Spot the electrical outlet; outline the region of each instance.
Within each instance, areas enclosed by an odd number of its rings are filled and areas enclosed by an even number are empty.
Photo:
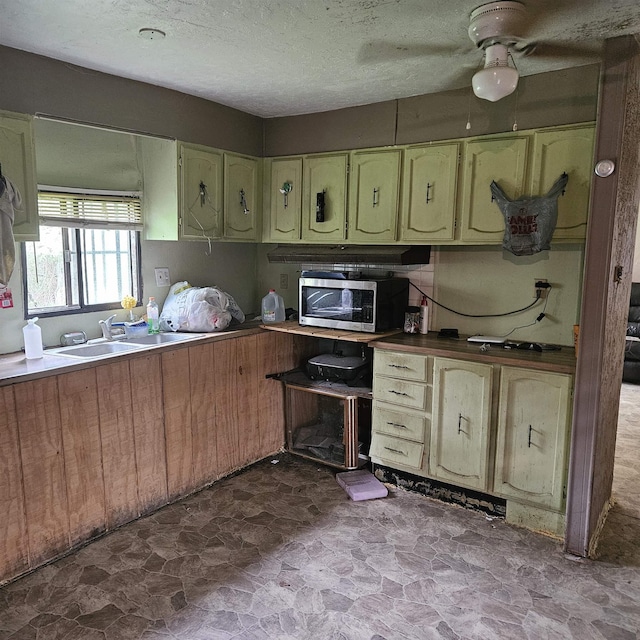
[[[543,278],[536,278],[534,281],[534,297],[538,299],[544,299],[547,297],[548,287],[541,287],[535,286],[540,283],[548,284],[548,280]]]
[[[288,289],[288,274],[282,273],[284,274],[280,274],[280,281],[279,288],[283,290]]]
[[[170,276],[168,268],[155,268],[155,273],[156,285],[159,287],[166,287],[170,286]]]

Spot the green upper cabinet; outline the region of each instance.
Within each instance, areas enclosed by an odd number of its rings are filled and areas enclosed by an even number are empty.
[[[545,195],[564,171],[569,177],[565,193],[558,198],[558,219],[553,240],[580,239],[585,238],[589,206],[590,190],[592,174],[595,124],[570,126],[535,132],[533,138],[533,156],[531,178],[531,195]]]
[[[377,151],[361,151],[351,153],[351,163],[347,238],[351,243],[386,243],[395,241],[398,211],[401,159],[401,151],[397,149],[385,149]]]
[[[455,229],[456,201],[459,149],[458,143],[410,147],[404,151],[403,190],[399,237],[400,241],[421,242],[450,241],[454,239]]]
[[[35,154],[32,123],[32,117],[22,114],[0,111],[0,163],[3,176],[14,184],[20,192],[22,203],[20,207],[16,208],[13,229],[16,241],[38,240],[39,235],[37,201],[37,185],[35,165]]]
[[[429,475],[447,482],[483,491],[488,489],[489,447],[493,369],[491,365],[435,357],[434,361],[432,422],[430,448]]]
[[[259,218],[258,195],[259,164],[256,158],[225,153],[224,158],[224,235],[225,239],[248,241],[258,241],[258,222]]]
[[[304,174],[303,179],[302,228],[302,241],[307,242],[331,242],[344,241],[346,229],[347,185],[348,153],[306,156],[303,165]]]
[[[501,378],[494,486],[494,491],[497,495],[560,511],[563,507],[571,407],[570,409],[572,376],[510,367],[502,367]]]
[[[460,241],[470,243],[487,244],[500,243],[503,238],[505,223],[502,213],[492,199],[490,185],[495,179],[509,199],[516,199],[526,193],[527,163],[530,136],[516,134],[499,136],[479,138],[468,142],[464,145],[461,184]]]
[[[182,239],[197,240],[218,239],[222,236],[223,172],[223,157],[221,153],[206,147],[182,143],[180,147],[181,184],[180,195],[180,227]]]
[[[288,242],[300,240],[301,234],[302,173],[302,157],[294,158],[279,158],[270,160],[267,165],[270,174],[269,189],[266,199],[270,202],[269,226],[266,230],[270,242]]]

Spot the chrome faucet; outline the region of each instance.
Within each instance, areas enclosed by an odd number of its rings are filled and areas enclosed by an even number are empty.
[[[99,320],[99,324],[101,328],[102,332],[103,338],[110,341],[115,339],[115,336],[122,337],[122,332],[116,329],[116,336],[114,334],[114,330],[112,327],[112,323],[117,314],[113,314],[105,320]]]

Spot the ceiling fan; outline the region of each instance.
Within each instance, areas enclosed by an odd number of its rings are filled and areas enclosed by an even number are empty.
[[[468,33],[471,40],[484,54],[484,67],[474,74],[471,82],[474,93],[477,97],[494,102],[508,96],[516,90],[519,76],[513,57],[514,55],[553,58],[593,58],[597,53],[594,49],[572,44],[556,44],[540,41],[526,41],[525,36],[531,21],[526,6],[517,0],[502,0],[481,5],[471,12]],[[433,45],[429,44],[402,46],[391,43],[378,41],[367,45],[361,52],[359,57],[361,62],[376,62],[400,60],[431,55],[438,55],[463,53],[465,48],[446,45]]]

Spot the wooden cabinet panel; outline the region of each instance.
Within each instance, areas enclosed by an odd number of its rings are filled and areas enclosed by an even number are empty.
[[[352,152],[351,163],[348,221],[347,239],[352,242],[364,242],[371,243],[395,241],[399,200],[399,193],[401,154],[400,150],[380,150],[382,151]]]
[[[374,398],[383,402],[402,406],[417,410],[426,411],[430,399],[426,384],[402,380],[398,380],[381,376],[374,376],[373,387]]]
[[[225,475],[240,467],[239,436],[237,420],[237,408],[239,400],[236,391],[236,379],[235,372],[237,368],[236,340],[224,340],[213,344],[215,369],[219,374],[211,388],[211,397],[215,407],[217,468],[219,475]]]
[[[333,242],[345,240],[347,197],[347,179],[348,153],[328,155],[309,156],[304,159],[304,186],[302,220],[302,239],[306,242]],[[318,221],[316,214],[317,196],[322,192],[324,199],[324,212],[322,221]]]
[[[150,355],[129,360],[131,384],[131,399],[136,461],[139,506],[141,514],[148,513],[167,502],[167,482],[164,416],[162,401],[162,375],[160,355]]]
[[[106,525],[105,502],[105,491],[97,393],[96,369],[67,373],[57,377],[64,450],[64,466],[68,503],[71,544],[96,535],[105,530]]]
[[[134,432],[131,399],[131,384],[128,361],[123,361],[96,367],[98,405],[100,417],[100,431],[102,446],[102,460],[104,475],[105,502],[108,528],[113,528],[138,516],[140,512],[138,498]]]
[[[372,441],[370,455],[383,461],[391,466],[395,464],[406,467],[412,467],[416,469],[421,469],[424,451],[424,445],[421,443],[413,442],[377,433]]]
[[[404,159],[403,192],[400,231],[400,241],[429,242],[440,240],[454,240],[455,224],[459,144],[430,145],[406,149]]]
[[[443,358],[434,358],[434,390],[429,469],[430,475],[444,481],[484,491],[488,485],[489,429],[491,410],[492,366]]]
[[[35,164],[35,152],[32,128],[32,117],[24,114],[0,111],[0,162],[3,174],[17,187],[22,198],[22,205],[16,209],[13,230],[16,241],[37,240],[39,232],[37,201],[37,186]]]
[[[254,158],[224,153],[224,238],[248,241],[254,241],[258,239],[258,161]]]
[[[192,437],[191,426],[191,384],[188,349],[177,349],[162,353],[163,398],[165,421],[165,433],[167,468],[167,486],[169,498],[174,498],[190,492],[195,486],[193,475]]]
[[[47,378],[15,385],[14,389],[19,432],[28,540],[31,566],[36,566],[70,547],[69,523],[63,454],[57,379],[53,376]]]
[[[509,367],[503,367],[501,374],[500,399],[494,491],[499,495],[558,510],[563,508],[569,426],[571,376]]]
[[[292,158],[274,159],[270,161],[270,188],[269,192],[270,206],[269,239],[273,242],[299,240],[301,236],[302,171],[302,158]],[[290,189],[287,193],[283,192]]]
[[[461,224],[460,239],[464,242],[495,243],[502,242],[505,225],[504,217],[492,197],[489,186],[495,179],[509,199],[516,199],[526,192],[527,160],[529,137],[513,135],[479,139],[468,142],[464,145],[462,172]]]
[[[197,487],[202,486],[216,479],[219,475],[217,459],[217,427],[215,411],[215,391],[221,378],[226,377],[229,372],[216,369],[213,344],[206,344],[189,348],[189,360],[191,383],[191,425],[193,460],[193,484]],[[189,429],[188,423],[182,428]]]
[[[0,391],[0,512],[2,516],[0,520],[0,581],[6,580],[26,571],[29,567],[29,553],[25,514],[25,508],[16,411],[12,387],[2,387]]]
[[[558,219],[553,237],[555,241],[566,239],[585,238],[588,214],[592,174],[595,125],[589,124],[536,132],[533,137],[533,154],[531,187],[532,195],[545,195],[564,171],[569,177],[565,193],[558,198]]]
[[[426,356],[388,351],[378,349],[375,351],[374,364],[374,374],[410,380],[421,381],[427,381],[428,376],[427,367],[428,360]]]
[[[260,434],[260,414],[261,410],[259,393],[260,359],[258,336],[247,336],[236,340],[237,354],[236,369],[237,409],[236,419],[238,427],[238,445],[239,449],[238,458],[240,466],[245,466],[263,457],[271,452],[262,453]]]
[[[373,404],[373,420],[372,429],[377,432],[395,436],[423,443],[425,440],[425,431],[426,415],[419,413],[412,413],[403,409],[389,407],[377,401]]]
[[[181,222],[181,234],[184,239],[201,240],[218,238],[222,237],[223,173],[223,155],[207,148],[194,145],[182,144],[180,148],[181,156],[181,185],[180,200]]]

